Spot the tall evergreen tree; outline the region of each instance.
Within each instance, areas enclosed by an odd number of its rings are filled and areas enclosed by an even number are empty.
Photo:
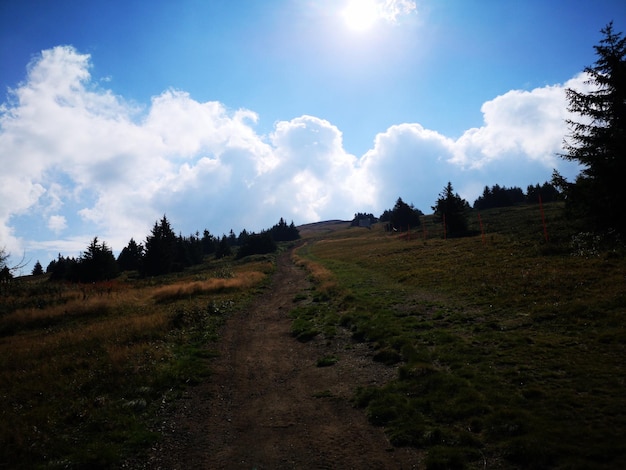
[[[390,222],[395,228],[401,231],[407,230],[411,227],[415,227],[420,226],[420,217],[422,213],[412,205],[405,203],[399,196],[390,214]]]
[[[442,222],[445,220],[446,230],[447,236],[452,237],[456,237],[466,235],[467,231],[467,213],[470,208],[468,202],[455,193],[451,182],[449,182],[440,195],[436,203],[432,208],[437,219]]]
[[[32,271],[32,275],[39,275],[44,274],[44,271],[42,266],[38,259],[36,263],[34,266]]]
[[[78,262],[78,280],[81,282],[92,282],[111,279],[116,277],[119,273],[117,263],[112,251],[106,244],[106,242],[99,243],[97,237],[94,238],[80,258]]]
[[[213,253],[215,250],[217,241],[215,237],[206,229],[205,229],[201,240],[202,250],[205,255]]]
[[[125,271],[139,270],[140,268],[144,252],[144,248],[142,244],[137,244],[135,240],[131,238],[127,246],[123,248],[117,260],[120,270]]]
[[[177,237],[171,227],[170,223],[164,215],[160,221],[155,223],[150,235],[146,238],[145,247],[145,253],[143,263],[143,271],[144,275],[158,275],[168,273],[173,270],[177,254]]]
[[[582,164],[583,168],[574,185],[570,186],[569,201],[597,223],[597,227],[603,229],[613,228],[622,233],[626,233],[626,219],[621,215],[626,207],[626,189],[623,180],[626,175],[626,38],[614,31],[613,24],[609,23],[601,32],[604,36],[594,48],[598,57],[594,65],[584,68],[589,77],[588,83],[594,86],[594,90],[587,93],[567,89],[568,110],[581,116],[581,121],[567,120],[571,133],[565,143],[566,154],[562,157]]]

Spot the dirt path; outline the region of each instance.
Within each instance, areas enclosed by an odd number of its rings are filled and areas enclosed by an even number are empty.
[[[371,361],[372,352],[367,344],[352,343],[346,331],[330,343],[320,338],[303,344],[295,340],[290,334],[291,321],[287,314],[294,307],[294,296],[310,287],[304,271],[292,264],[289,252],[280,255],[270,288],[260,295],[247,310],[236,314],[227,321],[219,347],[220,357],[211,364],[212,374],[207,382],[190,389],[172,416],[163,422],[164,439],[142,465],[152,469],[286,469],[301,468],[312,469],[341,468],[402,469],[417,468],[419,453],[413,449],[394,449],[384,435],[383,430],[369,425],[362,410],[354,409],[348,400],[358,385],[382,383],[395,375],[394,370]],[[329,354],[337,354],[338,363],[330,367],[316,367],[316,360]]]

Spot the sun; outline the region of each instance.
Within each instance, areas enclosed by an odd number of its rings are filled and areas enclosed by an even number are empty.
[[[375,0],[350,0],[342,12],[346,24],[349,29],[360,32],[370,29],[378,19],[379,15],[378,7]]]

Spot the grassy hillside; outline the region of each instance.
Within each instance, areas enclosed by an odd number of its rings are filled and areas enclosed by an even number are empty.
[[[203,379],[208,373],[207,358],[211,356],[210,343],[214,340],[226,314],[244,305],[273,270],[273,260],[261,258],[243,263],[210,262],[181,274],[141,280],[121,279],[108,283],[82,285],[51,283],[43,276],[1,285],[0,322],[0,468],[112,468],[127,454],[139,452],[159,438],[151,430],[161,410],[168,407],[180,394],[183,387]]]
[[[626,412],[624,359],[626,355],[626,260],[621,252],[603,249],[600,239],[589,234],[576,234],[566,225],[560,204],[547,205],[545,215],[548,239],[547,243],[538,205],[485,211],[482,215],[484,237],[476,214],[472,224],[477,236],[444,240],[442,230],[427,217],[425,227],[410,234],[389,234],[380,227],[371,229],[353,228],[331,231],[300,249],[298,253],[318,275],[322,318],[306,318],[312,324],[329,325],[329,311],[335,312],[331,320],[350,329],[355,340],[373,342],[377,349],[376,359],[398,367],[398,378],[385,386],[358,390],[354,404],[364,408],[372,424],[384,426],[393,444],[427,448],[427,468],[626,468]]]
[[[547,242],[538,205],[482,212],[482,229],[476,214],[469,220],[474,237],[443,240],[443,229],[427,216],[423,227],[408,234],[386,233],[382,227],[350,228],[347,222],[334,221],[302,227],[305,244],[294,256],[316,280],[312,301],[293,310],[293,334],[302,341],[320,335],[331,340],[338,328],[349,328],[355,341],[369,341],[376,346],[376,360],[397,368],[397,378],[384,386],[355,390],[354,404],[364,409],[373,425],[384,426],[393,445],[424,448],[426,468],[626,468],[626,454],[622,436],[626,433],[625,360],[626,258],[623,252],[605,247],[600,239],[567,226],[560,204],[545,206]],[[266,256],[238,260],[211,261],[179,274],[148,279],[121,278],[112,283],[77,285],[49,283],[43,275],[0,286],[0,468],[113,468],[124,456],[149,447],[159,436],[152,431],[160,413],[180,395],[183,386],[207,379],[211,345],[226,314],[245,306],[274,271],[274,257]],[[331,366],[342,359],[338,354],[322,364]]]

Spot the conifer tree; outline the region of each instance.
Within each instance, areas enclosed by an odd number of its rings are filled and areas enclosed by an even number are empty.
[[[567,89],[568,110],[581,116],[581,121],[567,120],[571,133],[565,141],[566,154],[561,155],[566,159],[578,162],[583,166],[583,170],[569,190],[569,201],[601,229],[612,228],[626,234],[626,219],[621,215],[626,205],[626,191],[623,180],[626,175],[626,38],[614,31],[613,24],[609,23],[601,32],[604,36],[594,48],[598,59],[593,66],[584,68],[589,78],[587,82],[595,87],[588,93]]]
[[[467,201],[454,192],[451,182],[449,182],[440,195],[436,203],[432,208],[437,219],[443,223],[445,220],[446,231],[446,235],[450,237],[461,236],[466,235],[467,231],[467,213],[469,209],[469,205]]]
[[[32,275],[39,275],[44,274],[44,271],[42,266],[38,259],[36,263],[34,266],[32,271]]]
[[[124,271],[139,270],[140,268],[144,252],[144,248],[142,244],[137,244],[135,240],[131,238],[127,246],[123,249],[118,257],[118,263],[120,270]]]
[[[158,275],[168,273],[172,271],[176,260],[177,250],[177,237],[165,215],[160,221],[155,223],[150,235],[146,238],[145,247],[145,253],[143,261],[143,271],[144,275]]]
[[[115,278],[118,274],[118,269],[117,262],[112,252],[111,248],[107,246],[106,242],[98,243],[98,236],[94,238],[78,261],[78,280],[81,282],[93,282]]]

